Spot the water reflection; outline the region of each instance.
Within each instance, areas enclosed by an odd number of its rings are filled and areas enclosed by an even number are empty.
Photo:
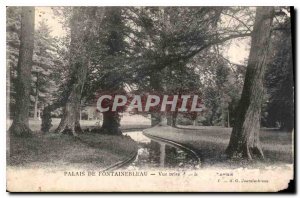
[[[153,140],[143,135],[142,132],[129,132],[125,134],[128,135],[133,139],[138,142],[138,154],[134,162],[126,169],[136,169],[155,168],[178,169],[199,169],[199,163],[195,156],[176,147],[170,144],[155,140]]]

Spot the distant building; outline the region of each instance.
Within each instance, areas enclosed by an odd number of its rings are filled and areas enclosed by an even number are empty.
[[[98,112],[96,106],[85,106],[81,108],[80,116],[80,120],[102,120],[103,118],[102,113]]]

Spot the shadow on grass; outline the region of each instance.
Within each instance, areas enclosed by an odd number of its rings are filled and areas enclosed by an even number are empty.
[[[79,139],[69,135],[62,135],[50,133],[45,135],[34,135],[28,138],[10,137],[10,146],[8,154],[8,165],[13,166],[22,166],[20,167],[28,166],[43,167],[47,166],[56,167],[68,165],[69,166],[81,168],[83,167],[94,168],[103,168],[122,160],[137,150],[137,145],[132,139],[122,136],[112,136],[96,134],[83,134],[78,137],[84,139],[85,143]],[[95,144],[92,148],[89,144]]]

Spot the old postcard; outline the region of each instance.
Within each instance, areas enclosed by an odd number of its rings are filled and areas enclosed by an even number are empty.
[[[20,7],[8,6],[6,10],[7,108],[6,125],[7,137],[7,191],[12,192],[266,192],[295,191],[294,164],[295,77],[294,68],[294,8],[285,6],[267,7],[154,7],[108,7],[103,6],[61,7]]]

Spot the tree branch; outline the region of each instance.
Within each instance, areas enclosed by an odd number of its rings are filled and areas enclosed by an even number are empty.
[[[185,60],[189,59],[190,58],[191,58],[197,54],[201,51],[213,45],[225,42],[232,39],[244,37],[251,36],[251,33],[242,33],[244,34],[240,34],[232,35],[222,38],[214,40],[213,41],[206,44],[199,48],[200,49],[195,50],[189,54],[182,58]]]

